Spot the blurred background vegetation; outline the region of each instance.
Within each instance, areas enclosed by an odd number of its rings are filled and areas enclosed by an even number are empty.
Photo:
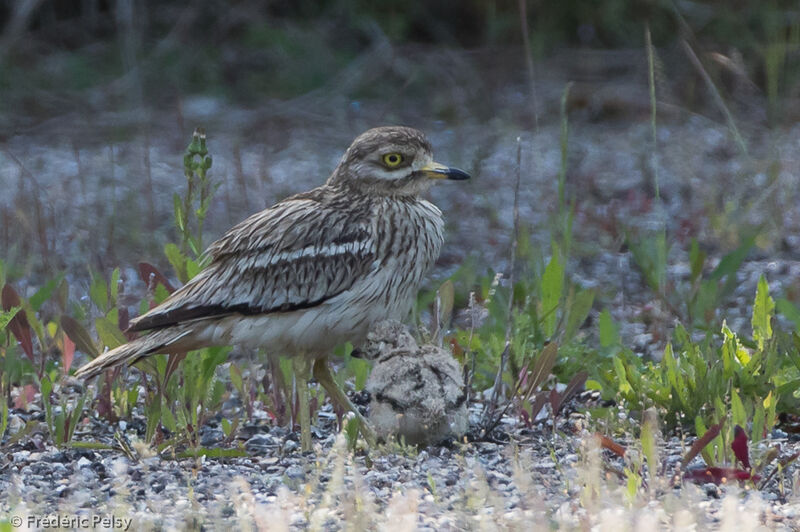
[[[123,100],[131,98],[128,85],[135,82],[142,88],[139,95],[150,107],[170,105],[182,94],[199,93],[223,95],[241,103],[253,104],[267,98],[290,98],[327,85],[346,66],[384,40],[392,54],[409,47],[463,50],[487,57],[498,69],[525,71],[525,64],[515,60],[525,44],[536,64],[563,48],[635,50],[644,47],[644,27],[649,27],[654,46],[666,52],[679,48],[683,40],[697,47],[703,61],[730,84],[754,83],[775,106],[777,99],[797,95],[800,10],[794,0],[606,0],[566,0],[434,1],[419,2],[348,0],[203,1],[195,2],[143,0],[3,0],[0,4],[2,78],[0,88],[5,127],[13,115],[41,116],[69,107],[74,94],[97,88],[115,89],[105,96]],[[382,83],[408,83],[408,79],[376,79],[353,86],[353,98],[380,94]],[[683,80],[694,67],[683,57],[687,72],[670,74]]]

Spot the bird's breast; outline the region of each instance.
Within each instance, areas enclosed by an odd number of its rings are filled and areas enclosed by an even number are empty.
[[[372,233],[375,259],[368,275],[354,287],[351,293],[354,303],[365,306],[373,320],[390,319],[403,320],[408,313],[425,275],[438,258],[444,239],[444,225],[441,212],[436,206],[426,200],[403,200],[386,199],[376,205],[373,218]]]

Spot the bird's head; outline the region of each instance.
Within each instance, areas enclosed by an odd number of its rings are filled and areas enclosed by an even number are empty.
[[[425,192],[436,180],[445,179],[460,180],[469,179],[469,175],[463,171],[433,162],[431,145],[422,132],[408,127],[391,126],[371,129],[357,137],[346,151],[341,161],[328,181],[328,185],[353,187],[363,192],[382,195],[396,195],[413,196]]]

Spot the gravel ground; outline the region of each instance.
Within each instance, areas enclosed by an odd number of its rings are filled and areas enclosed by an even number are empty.
[[[247,456],[225,459],[178,459],[166,452],[157,457],[140,442],[145,422],[138,417],[113,427],[95,418],[81,424],[75,438],[115,444],[114,432],[131,445],[130,453],[73,448],[59,449],[47,444],[41,434],[33,433],[26,443],[5,447],[0,464],[0,511],[28,520],[54,515],[132,519],[132,529],[215,529],[225,527],[265,530],[339,529],[422,530],[549,530],[556,529],[629,530],[656,529],[733,530],[800,530],[800,500],[792,487],[798,483],[796,466],[771,480],[762,491],[745,490],[734,484],[724,486],[680,484],[677,469],[687,444],[674,437],[661,442],[662,471],[648,487],[650,495],[630,501],[624,493],[623,469],[637,454],[629,451],[628,463],[596,445],[583,416],[572,415],[560,419],[555,432],[548,421],[529,429],[506,417],[495,435],[502,441],[459,442],[417,450],[388,444],[369,452],[349,452],[343,436],[336,434],[333,412],[323,408],[315,431],[314,452],[301,454],[296,433],[265,425],[244,426],[238,436]],[[800,449],[800,441],[775,431],[769,445],[780,444],[782,457]],[[201,432],[204,446],[220,446],[223,434],[212,422]],[[753,449],[755,455],[765,449],[766,441]],[[481,409],[473,404],[472,415],[476,419]]]

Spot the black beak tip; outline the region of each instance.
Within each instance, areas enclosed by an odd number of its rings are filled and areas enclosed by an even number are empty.
[[[446,173],[447,179],[452,180],[467,180],[472,177],[467,173],[462,170],[455,168],[449,168]]]

